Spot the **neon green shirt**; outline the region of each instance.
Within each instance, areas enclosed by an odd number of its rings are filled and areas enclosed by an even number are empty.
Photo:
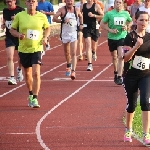
[[[19,32],[25,34],[25,39],[21,40],[19,40],[19,44],[18,51],[24,53],[33,53],[38,51],[42,51],[43,49],[42,41],[43,35],[43,27],[44,29],[48,27],[49,27],[49,23],[46,17],[46,15],[42,14],[43,13],[37,11],[37,12],[34,16],[28,15],[26,11],[23,11],[17,14],[16,15],[12,23],[12,28],[16,29],[19,28]]]
[[[127,22],[131,22],[132,20],[132,19],[127,11],[121,10],[123,11],[118,12],[114,9],[111,11],[107,12],[104,16],[102,20],[104,23],[108,23],[108,27],[111,29],[117,29],[119,32],[115,34],[113,33],[108,32],[108,39],[117,40],[122,39],[120,38],[125,38],[127,34],[127,31],[126,30],[122,30],[122,26],[125,25],[126,25]]]

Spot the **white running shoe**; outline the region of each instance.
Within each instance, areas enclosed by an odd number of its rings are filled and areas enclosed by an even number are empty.
[[[87,68],[87,71],[92,71],[93,69],[92,64],[89,64]]]
[[[19,82],[23,81],[24,77],[22,73],[22,69],[20,70],[18,70],[19,68],[17,66],[17,80]]]
[[[15,78],[14,77],[10,77],[8,81],[8,85],[16,85],[17,83]]]
[[[96,52],[94,55],[92,52],[92,57],[95,62],[97,59]]]

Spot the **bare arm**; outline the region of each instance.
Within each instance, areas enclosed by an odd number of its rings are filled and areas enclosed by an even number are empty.
[[[103,29],[109,32],[110,28],[108,27],[108,23],[103,23],[105,22],[101,21],[100,25],[102,29]]]
[[[108,27],[108,23],[103,23],[105,22],[101,21],[100,25],[102,29],[106,30],[107,31],[115,34],[119,32],[118,31],[117,29],[111,29]]]
[[[130,60],[130,58],[131,60],[133,56],[137,50],[143,43],[143,39],[142,38],[138,38],[136,43],[135,46],[132,47],[132,48],[128,46],[129,51],[128,52],[124,54],[124,61],[126,62]],[[125,45],[124,47],[126,47]]]
[[[99,15],[95,15],[96,20],[97,19],[101,19],[100,20],[103,18],[104,14],[103,10],[101,8],[98,4],[94,5],[96,6],[96,11],[97,11]]]
[[[60,9],[55,13],[57,14],[54,14],[53,18],[53,22],[61,23],[61,17],[59,20],[59,16],[60,18],[62,13],[62,8],[58,8]]]
[[[4,30],[6,27],[5,23],[5,19],[3,17],[3,24],[1,24],[1,28]]]
[[[23,33],[20,33],[16,30],[18,29],[11,28],[9,31],[14,37],[21,38],[22,34]]]

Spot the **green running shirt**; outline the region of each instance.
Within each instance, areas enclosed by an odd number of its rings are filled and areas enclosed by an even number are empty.
[[[111,29],[117,29],[119,32],[115,34],[113,33],[108,32],[108,39],[117,40],[121,39],[126,37],[127,33],[126,29],[125,31],[122,30],[122,26],[127,24],[125,23],[127,22],[131,22],[132,20],[132,19],[127,11],[121,10],[123,11],[117,12],[114,8],[112,11],[108,11],[104,16],[102,20],[104,23],[108,23],[108,27]]]
[[[19,32],[23,34],[25,34],[25,39],[21,40],[19,40],[19,44],[18,51],[24,53],[32,53],[40,51],[44,50],[43,49],[42,41],[43,35],[43,29],[49,27],[49,23],[47,19],[45,14],[41,14],[43,13],[37,11],[35,15],[32,16],[26,13],[28,12],[25,11],[23,11],[17,14],[16,15],[12,23],[12,25],[11,27],[15,29],[19,28]]]

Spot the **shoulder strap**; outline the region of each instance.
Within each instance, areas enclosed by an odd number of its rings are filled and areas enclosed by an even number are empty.
[[[77,18],[77,15],[76,10],[74,5],[73,8],[74,6],[74,13],[77,21],[78,16]]]
[[[132,40],[132,48],[134,46],[137,40],[137,35],[134,30],[128,34],[130,35],[130,36]]]

